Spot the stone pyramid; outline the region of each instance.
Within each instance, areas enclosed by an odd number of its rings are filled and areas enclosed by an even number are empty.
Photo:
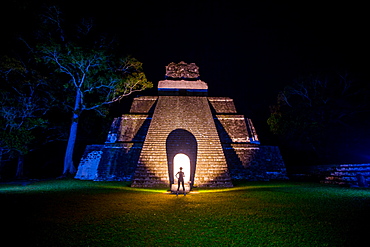
[[[143,96],[134,98],[129,114],[114,119],[105,145],[87,145],[75,178],[93,180],[125,180],[132,181],[132,187],[177,187],[177,180],[175,176],[180,166],[184,166],[186,190],[190,190],[193,186],[202,187],[233,187],[232,179],[264,180],[275,179],[286,179],[286,170],[278,148],[269,146],[261,146],[251,120],[237,114],[233,100],[226,97],[208,97],[208,85],[199,79],[199,68],[194,64],[188,64],[181,62],[177,64],[173,63],[166,66],[166,78],[158,83],[158,96]],[[184,161],[177,160],[178,154],[188,158]]]

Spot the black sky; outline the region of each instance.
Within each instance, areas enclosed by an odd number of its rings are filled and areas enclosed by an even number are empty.
[[[130,54],[143,62],[146,75],[154,84],[163,79],[166,65],[171,62],[195,62],[200,68],[201,79],[209,84],[209,96],[223,96],[233,98],[240,113],[252,118],[263,128],[269,104],[275,103],[277,92],[302,74],[332,71],[340,73],[347,72],[367,78],[369,50],[368,26],[369,18],[365,4],[358,4],[354,2],[337,2],[330,4],[312,1],[298,1],[286,3],[275,1],[219,1],[215,0],[181,1],[107,1],[76,1],[72,3],[58,0],[68,18],[78,19],[84,16],[92,16],[102,31],[114,34],[121,40],[122,51]],[[1,9],[7,21],[2,20],[3,34],[11,33],[28,25],[28,18],[33,15],[29,11],[37,9],[42,1],[27,2],[14,0]],[[156,94],[155,89],[142,94]]]

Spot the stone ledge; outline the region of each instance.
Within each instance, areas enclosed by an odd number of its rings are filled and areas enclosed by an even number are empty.
[[[195,81],[179,80],[163,80],[158,82],[158,90],[169,89],[200,89],[207,90],[208,88],[207,84],[204,82],[200,80]]]

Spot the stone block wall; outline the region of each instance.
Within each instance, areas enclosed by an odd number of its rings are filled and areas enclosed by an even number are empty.
[[[80,162],[78,170],[75,179],[101,181],[131,181],[137,165],[141,150],[143,144],[137,143],[113,143],[115,144],[95,145],[88,145]]]
[[[144,142],[149,125],[150,125],[151,117],[150,115],[142,114],[141,115],[137,114],[125,114],[119,119],[121,119],[120,128],[118,132],[118,138],[115,142]]]
[[[326,175],[324,179],[320,182],[327,184],[333,184],[345,186],[351,186],[368,187],[370,183],[370,164],[340,164],[338,165],[330,166],[330,168],[325,171]]]
[[[133,102],[131,106],[130,113],[138,114],[142,113],[147,114],[151,114],[154,112],[155,104],[158,98],[158,96],[139,96],[141,97],[134,98]]]
[[[78,171],[75,178],[89,180],[110,181],[114,180],[123,181],[132,181],[139,159],[142,148],[151,120],[151,113],[158,97],[145,96],[136,98],[134,100],[129,114],[125,114],[120,117],[114,119],[107,137],[105,145],[90,145],[86,147],[84,154],[79,165]]]
[[[103,151],[104,145],[88,145],[86,148],[79,165],[78,170],[75,176],[76,179],[87,180],[95,180],[98,176],[98,166],[99,166]]]
[[[370,164],[332,164],[328,165],[321,165],[307,166],[291,168],[289,170],[289,177],[293,180],[302,180],[320,182],[320,183],[337,185],[346,186],[353,186],[368,187],[370,183]]]
[[[233,99],[226,97],[208,97],[208,101],[209,101],[211,105],[211,109],[213,113],[218,114],[236,114],[237,112],[234,104]]]
[[[219,131],[221,141],[224,143],[228,142],[235,143],[245,143],[250,141],[244,116],[242,115],[216,115],[215,118],[216,125],[218,129],[222,128],[223,130],[224,131]]]
[[[289,179],[287,173],[285,165],[278,147],[274,146],[250,145],[237,145],[233,144],[234,147],[230,149],[225,149],[225,152],[229,152],[226,157],[230,157],[228,160],[231,175],[233,179],[241,179],[251,181],[285,180]],[[235,151],[235,154],[231,153]]]
[[[103,145],[102,154],[97,173],[99,175],[93,180],[100,181],[131,181],[137,165],[142,147],[142,143],[117,143],[113,144]]]

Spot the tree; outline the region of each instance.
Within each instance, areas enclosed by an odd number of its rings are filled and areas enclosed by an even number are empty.
[[[66,30],[63,25],[62,14],[58,8],[51,6],[43,17],[44,22],[46,26],[46,32],[40,35],[44,42],[33,49],[38,62],[43,63],[54,69],[54,71],[64,77],[63,87],[65,91],[65,99],[60,101],[64,105],[70,108],[72,112],[72,120],[70,128],[65,157],[63,175],[75,174],[76,169],[73,163],[73,152],[76,141],[79,118],[83,111],[94,110],[103,115],[107,113],[104,106],[118,101],[124,97],[136,92],[152,87],[152,83],[147,80],[140,62],[134,58],[130,57],[117,57],[112,49],[112,43],[107,43],[104,37],[97,38],[93,36],[89,36],[92,32],[93,23],[84,19],[78,27],[76,32],[69,37]],[[95,42],[87,42],[93,38],[95,38]]]
[[[342,141],[346,139],[344,133],[348,133],[359,114],[368,111],[368,104],[367,100],[368,90],[350,80],[348,75],[342,76],[341,75],[331,76],[326,76],[309,76],[298,81],[292,85],[285,87],[283,91],[279,92],[277,100],[277,104],[270,107],[271,114],[267,121],[271,131],[275,134],[279,136],[284,145],[289,149],[297,152],[306,153],[306,158],[300,157],[301,160],[305,160],[312,163],[321,163],[331,161],[330,153],[334,142]],[[334,137],[340,134],[343,140]]]
[[[14,157],[18,157],[18,162],[16,174],[17,179],[23,177],[23,167],[24,155],[28,153],[32,148],[36,141],[40,142],[41,140],[36,140],[35,130],[46,128],[47,122],[45,115],[50,108],[52,104],[53,99],[49,93],[49,89],[47,79],[30,66],[31,62],[26,63],[21,60],[5,56],[1,59],[0,66],[1,83],[0,120],[1,125],[0,134],[0,146],[3,154],[7,153]]]

